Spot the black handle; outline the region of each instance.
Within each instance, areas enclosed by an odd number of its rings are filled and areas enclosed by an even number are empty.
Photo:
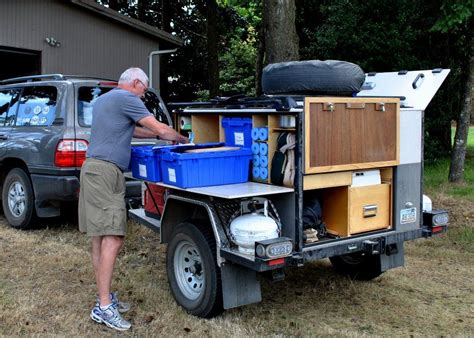
[[[420,78],[422,78],[420,79],[424,78],[425,75],[423,73],[419,73],[415,79],[412,84],[413,89],[417,89],[418,87],[417,83]]]
[[[7,140],[8,139],[8,135],[2,134],[0,134],[0,140]]]

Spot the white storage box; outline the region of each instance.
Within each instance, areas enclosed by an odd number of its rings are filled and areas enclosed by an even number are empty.
[[[377,185],[381,184],[381,181],[380,170],[376,170],[356,171],[352,173],[352,183],[351,187],[368,186],[373,185]]]

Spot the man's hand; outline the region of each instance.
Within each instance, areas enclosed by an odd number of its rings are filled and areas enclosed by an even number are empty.
[[[184,144],[189,143],[189,139],[186,137],[182,135],[178,134],[178,138],[177,141],[176,139],[177,143]]]

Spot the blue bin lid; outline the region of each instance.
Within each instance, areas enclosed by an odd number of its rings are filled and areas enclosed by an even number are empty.
[[[202,159],[212,158],[229,157],[244,156],[248,156],[249,160],[251,159],[252,153],[251,149],[247,148],[242,148],[237,150],[217,151],[211,151],[200,153],[179,153],[171,151],[162,154],[162,160],[169,161],[179,160]]]
[[[224,117],[222,120],[222,125],[226,124],[230,126],[241,126],[247,124],[252,124],[252,118],[250,117]]]

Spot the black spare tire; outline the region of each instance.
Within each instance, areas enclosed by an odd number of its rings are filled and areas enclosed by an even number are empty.
[[[365,72],[357,65],[346,61],[330,60],[323,61],[317,60],[309,60],[307,61],[296,61],[277,63],[267,65],[263,70],[262,79],[262,89],[265,94],[304,94],[329,95],[350,96],[360,91],[365,79]]]

